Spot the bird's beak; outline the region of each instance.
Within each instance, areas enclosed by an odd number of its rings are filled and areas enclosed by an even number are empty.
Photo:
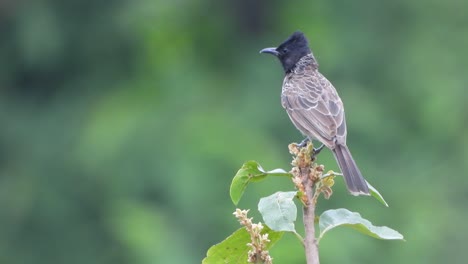
[[[261,50],[260,53],[267,53],[271,54],[275,56],[278,56],[279,54],[279,53],[276,49],[275,47],[269,47],[271,48],[266,48]]]

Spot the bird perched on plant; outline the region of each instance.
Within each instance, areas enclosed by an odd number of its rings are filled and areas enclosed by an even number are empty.
[[[308,137],[302,144],[309,140],[319,140],[323,145],[315,152],[318,153],[325,146],[332,151],[344,176],[348,191],[354,195],[369,195],[369,190],[366,182],[356,164],[346,144],[347,131],[343,104],[334,87],[318,70],[318,64],[309,47],[306,37],[300,32],[295,32],[279,46],[274,48],[265,48],[259,53],[268,53],[277,57],[282,64],[285,74],[282,88],[281,101],[295,127],[303,134]]]

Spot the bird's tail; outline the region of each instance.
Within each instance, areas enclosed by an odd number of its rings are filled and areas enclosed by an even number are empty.
[[[343,174],[347,187],[348,191],[353,195],[357,196],[358,195],[369,195],[369,190],[366,182],[352,157],[350,152],[347,146],[343,145],[337,145],[335,149],[333,149],[333,153]]]

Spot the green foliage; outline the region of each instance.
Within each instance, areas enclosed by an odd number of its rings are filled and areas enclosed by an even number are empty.
[[[341,226],[347,226],[357,230],[362,233],[375,238],[387,240],[403,240],[403,236],[398,232],[392,229],[385,226],[375,226],[369,221],[361,217],[360,213],[350,212],[349,210],[341,208],[342,209],[338,209],[328,210],[324,212],[320,215],[319,222],[320,232],[318,240],[322,239],[325,233],[330,230],[336,227]]]
[[[230,188],[230,194],[232,202],[237,205],[241,198],[247,186],[251,182],[256,182],[260,181],[264,179],[268,176],[285,176],[290,177],[292,175],[281,169],[277,169],[269,171],[265,171],[256,161],[249,161],[243,164],[243,165],[236,174],[233,179]]]
[[[386,201],[384,200],[383,196],[379,193],[377,189],[376,189],[366,181],[367,184],[370,192],[370,195],[377,199],[380,202],[387,207],[388,207],[388,205]]]
[[[284,231],[295,232],[294,222],[296,221],[297,213],[297,209],[295,204],[293,200],[296,196],[298,192],[293,191],[289,192],[277,192],[267,197],[261,198],[258,204],[258,209],[262,216],[264,221],[272,230],[279,231]]]
[[[248,252],[250,248],[246,245],[251,242],[250,234],[242,227],[221,242],[211,247],[210,248],[207,253],[207,257],[203,259],[202,264],[214,264],[223,263],[242,264],[247,263]],[[270,241],[267,245],[266,249],[270,249],[276,242],[280,240],[284,233],[285,232],[277,232],[272,230],[267,227],[264,227],[262,234],[267,234]]]
[[[334,178],[337,174],[331,171],[323,175],[323,168],[314,164],[310,164],[310,154],[313,148],[311,144],[300,150],[292,143],[289,147],[294,156],[292,174],[287,173],[281,169],[267,172],[255,161],[247,161],[236,174],[231,185],[231,199],[236,205],[249,183],[263,180],[267,175],[272,174],[279,176],[292,176],[292,180],[298,189],[304,189],[301,172],[304,168],[298,166],[310,167],[311,171],[306,173],[304,177],[319,176],[318,180],[315,184],[315,193],[310,195],[311,201],[298,196],[302,191],[277,192],[269,196],[261,198],[258,204],[258,210],[261,214],[265,223],[272,231],[281,232],[292,232],[304,243],[302,237],[296,232],[295,225],[297,214],[297,207],[293,200],[297,198],[305,205],[306,203],[315,207],[319,196],[322,192],[327,200],[333,192],[331,188],[334,184]],[[375,226],[369,221],[363,218],[357,213],[341,208],[342,209],[327,210],[320,215],[318,222],[320,230],[317,240],[319,242],[327,231],[339,226],[346,226],[372,237],[385,240],[403,240],[403,236],[398,232],[385,226]],[[246,220],[248,211],[238,210],[234,213],[242,225],[246,226],[249,235],[242,235],[242,239],[238,239],[241,235],[236,232],[221,243],[210,248],[203,263],[222,263],[241,262],[247,260],[250,247],[255,232],[247,228],[251,220]],[[384,205],[388,206],[381,194],[367,182],[372,196]]]

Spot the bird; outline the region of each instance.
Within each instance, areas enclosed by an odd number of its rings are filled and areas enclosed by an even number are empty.
[[[302,32],[296,31],[277,47],[261,49],[260,53],[272,54],[278,58],[282,65],[285,75],[283,82],[280,102],[294,125],[306,138],[300,145],[304,145],[309,140],[317,140],[323,144],[314,155],[318,153],[325,146],[332,151],[344,177],[348,190],[353,196],[364,195],[369,195],[369,189],[367,183],[354,160],[346,143],[347,132],[344,107],[342,101],[333,85],[318,70],[318,64],[309,46],[309,42]]]

